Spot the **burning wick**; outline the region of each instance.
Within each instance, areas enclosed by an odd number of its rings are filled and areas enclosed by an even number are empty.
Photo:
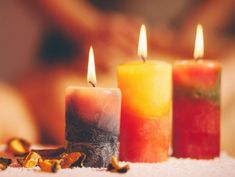
[[[146,62],[146,58],[145,57],[141,55],[140,57],[144,63]]]
[[[92,85],[93,87],[97,86],[91,81],[87,82]]]
[[[139,37],[138,50],[138,54],[140,58],[141,58],[143,62],[146,62],[147,56],[147,39],[146,28],[144,24],[142,24],[141,27]]]

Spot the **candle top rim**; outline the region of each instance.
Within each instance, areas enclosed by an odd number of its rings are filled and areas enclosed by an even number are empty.
[[[221,65],[222,64],[218,61],[214,60],[210,60],[202,59],[196,61],[193,59],[194,60],[189,60],[185,59],[183,60],[177,60],[173,62],[173,65],[206,65],[210,67],[220,67]]]
[[[120,89],[118,88],[113,88],[99,87],[92,87],[86,86],[88,87],[84,86],[69,86],[65,89],[68,90],[81,89],[85,90],[85,89],[89,90],[87,89],[92,90],[97,90],[112,91],[120,91]]]
[[[145,66],[143,65],[150,66],[171,66],[171,64],[165,61],[153,60],[146,60],[145,62],[141,61],[129,61],[125,63],[121,64],[118,65],[120,66]]]

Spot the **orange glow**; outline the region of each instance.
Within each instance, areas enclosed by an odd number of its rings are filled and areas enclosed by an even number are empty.
[[[94,87],[96,84],[96,78],[95,65],[94,58],[94,54],[92,46],[91,45],[89,52],[89,56],[88,67],[87,78],[87,82],[93,85]]]
[[[203,58],[204,54],[204,45],[203,32],[203,28],[201,24],[199,24],[197,25],[196,36],[195,42],[194,55],[194,59],[198,59]]]
[[[147,39],[146,28],[144,24],[141,25],[141,26],[139,38],[138,50],[138,54],[141,59],[146,60],[147,56]]]

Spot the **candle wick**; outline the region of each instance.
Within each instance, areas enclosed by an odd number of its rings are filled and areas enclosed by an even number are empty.
[[[144,63],[146,62],[146,58],[142,55],[140,57]]]
[[[87,82],[92,85],[94,88],[95,86],[95,84],[91,81]]]
[[[201,59],[203,58],[201,57],[196,57],[195,60],[196,62],[200,60]]]

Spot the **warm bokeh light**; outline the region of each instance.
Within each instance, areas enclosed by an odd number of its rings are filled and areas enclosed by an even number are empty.
[[[203,28],[201,24],[199,24],[197,25],[196,36],[195,42],[194,55],[194,59],[198,59],[203,58],[204,54],[204,45],[203,32]]]
[[[138,54],[141,59],[146,60],[147,56],[147,39],[146,28],[144,24],[141,25],[141,26],[139,38],[138,50]]]
[[[87,79],[88,83],[92,84],[94,87],[96,84],[96,78],[95,65],[94,58],[94,54],[92,46],[91,45],[89,52],[89,57],[88,66]]]

